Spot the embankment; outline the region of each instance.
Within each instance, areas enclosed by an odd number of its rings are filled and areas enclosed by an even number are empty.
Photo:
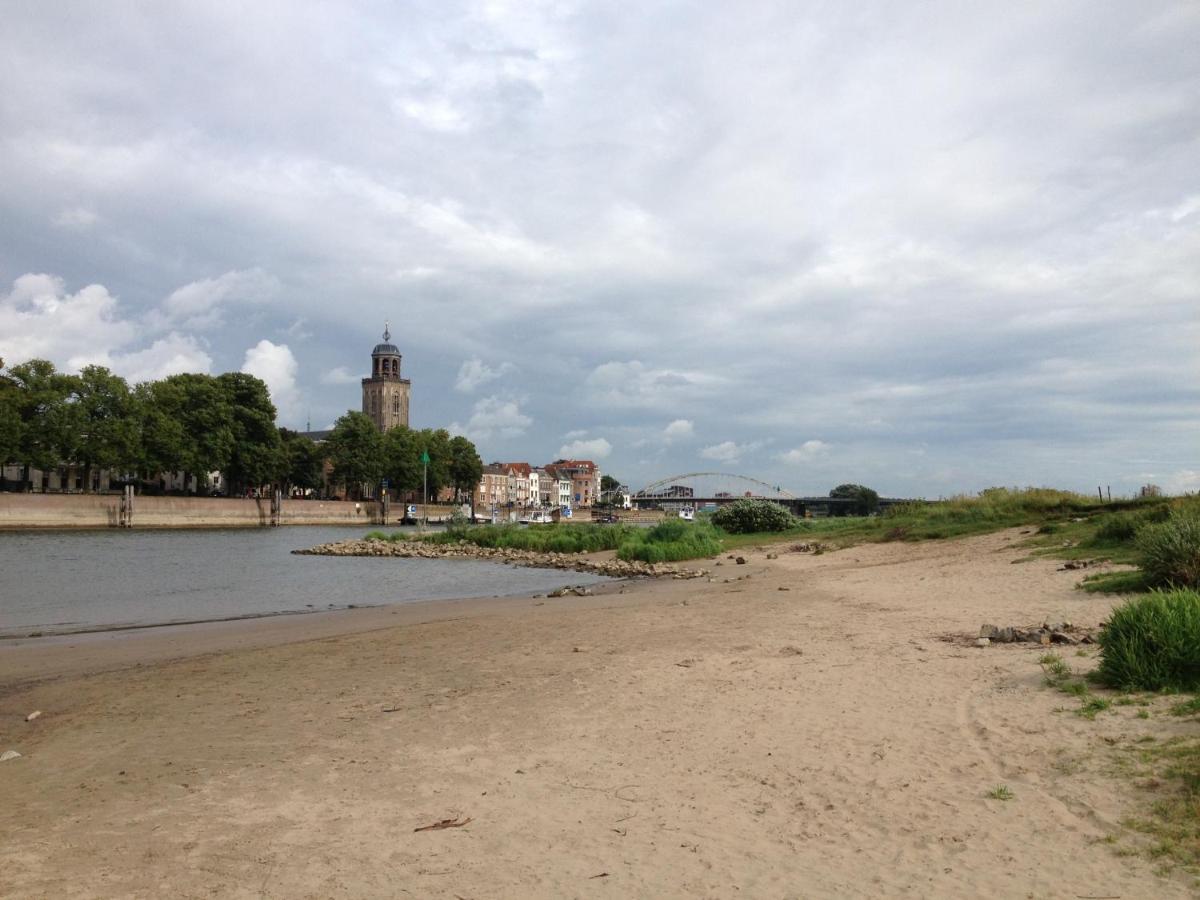
[[[0,493],[0,530],[48,528],[81,529],[119,527],[121,496],[116,494],[28,494]],[[135,528],[259,527],[271,525],[271,503],[270,499],[206,498],[138,496],[134,501],[132,524]],[[383,524],[377,502],[283,500],[279,521],[281,525],[356,525],[369,526]],[[442,508],[430,506],[430,518],[447,514]]]

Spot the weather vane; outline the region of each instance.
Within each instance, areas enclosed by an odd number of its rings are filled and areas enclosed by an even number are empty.
[[[384,342],[390,341],[390,332],[389,321],[385,319],[385,330],[383,334],[383,338]]]

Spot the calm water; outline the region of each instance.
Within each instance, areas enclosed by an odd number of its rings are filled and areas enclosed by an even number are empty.
[[[595,583],[606,579],[581,573],[513,567],[483,561],[295,556],[289,551],[329,541],[362,537],[364,528],[284,527],[229,530],[175,531],[0,532],[0,636],[77,631],[102,628],[305,612],[433,599],[511,595],[547,591],[563,585]]]

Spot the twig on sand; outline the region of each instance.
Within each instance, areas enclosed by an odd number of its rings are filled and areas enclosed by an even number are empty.
[[[464,819],[455,818],[451,819],[444,819],[432,824],[415,828],[413,832],[418,832],[463,827],[474,820],[469,817]]]
[[[616,819],[614,823],[618,823],[626,821],[635,817],[639,814],[636,810],[629,815]]]
[[[589,879],[590,880],[607,877],[609,877],[609,873],[603,872],[596,875],[590,876]]]
[[[382,708],[382,712],[387,713],[392,713],[396,712],[401,711],[402,708],[397,706],[389,707]]]

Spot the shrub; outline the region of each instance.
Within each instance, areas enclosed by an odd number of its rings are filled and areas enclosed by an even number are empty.
[[[1144,525],[1137,533],[1136,543],[1142,569],[1152,583],[1177,587],[1200,587],[1200,512],[1193,508],[1174,508],[1165,522]]]
[[[638,560],[652,563],[669,562],[713,556],[722,550],[719,535],[710,523],[704,522],[689,523],[679,520],[666,520],[652,528],[643,530],[630,530],[618,550],[618,558],[629,561]]]
[[[1159,690],[1163,689],[1190,690],[1200,687],[1200,592],[1181,590],[1157,591],[1132,599],[1114,610],[1107,625],[1100,634],[1101,659],[1098,674],[1101,680],[1114,687],[1129,690]]]
[[[776,503],[765,500],[742,499],[722,507],[712,515],[712,523],[731,534],[784,531],[799,525],[798,521],[788,510]]]

